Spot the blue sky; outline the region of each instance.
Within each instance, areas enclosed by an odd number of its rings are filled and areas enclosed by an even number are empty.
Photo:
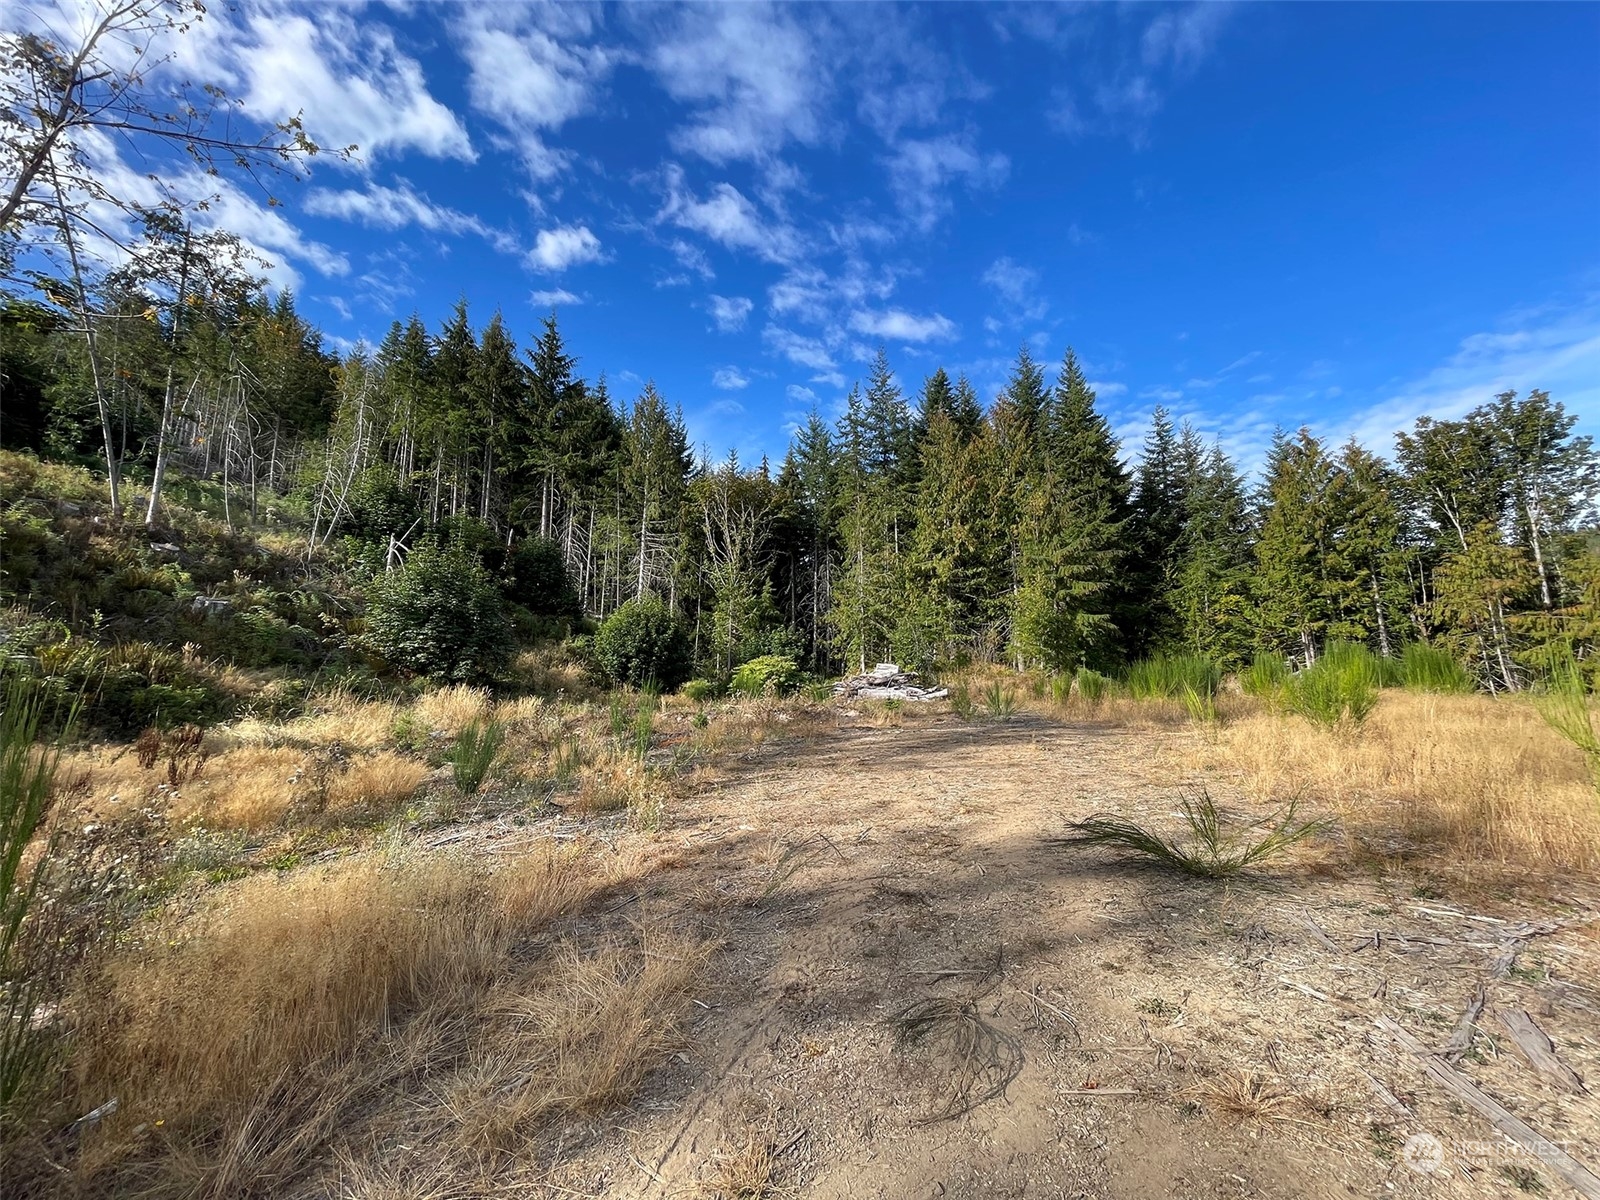
[[[479,325],[498,307],[524,344],[552,304],[586,376],[606,372],[615,394],[630,399],[649,377],[712,452],[781,456],[790,427],[814,404],[831,415],[880,342],[908,389],[940,363],[992,397],[1022,342],[1051,365],[1073,344],[1118,429],[1134,440],[1160,402],[1254,462],[1276,424],[1362,438],[1381,451],[1417,414],[1456,415],[1502,389],[1544,387],[1600,430],[1600,4],[965,6],[649,7],[251,4],[212,15],[180,50],[179,65],[221,78],[259,116],[302,110],[315,137],[363,147],[356,164],[324,161],[269,214],[240,192],[224,208],[340,346],[381,337],[391,319],[417,311],[434,326],[463,295]]]

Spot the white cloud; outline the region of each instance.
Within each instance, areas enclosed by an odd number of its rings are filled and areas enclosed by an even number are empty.
[[[887,163],[891,187],[903,212],[922,230],[930,229],[952,206],[945,189],[952,181],[963,180],[973,187],[994,187],[1003,183],[1009,172],[1009,159],[1001,153],[984,154],[975,149],[972,136],[950,134],[934,138],[904,140],[895,147]]]
[[[312,190],[306,197],[305,210],[314,215],[351,220],[374,228],[394,230],[413,225],[430,232],[458,235],[469,233],[485,238],[503,252],[515,252],[515,239],[508,233],[488,225],[477,217],[433,202],[424,194],[417,192],[403,179],[397,189],[371,183],[363,190]]]
[[[847,382],[846,376],[837,371],[824,371],[811,377],[811,382],[824,384],[839,389],[843,389]]]
[[[737,367],[728,366],[720,368],[714,371],[712,380],[713,386],[721,390],[735,391],[745,388],[750,382],[749,378],[741,373]]]
[[[768,325],[763,331],[763,340],[772,351],[782,355],[794,363],[822,372],[833,372],[837,365],[824,343],[819,339],[808,337],[774,325]]]
[[[753,308],[753,301],[745,297],[727,297],[713,294],[708,297],[710,314],[717,330],[724,333],[736,332],[742,329]]]
[[[824,113],[830,89],[826,54],[821,53],[814,34],[800,24],[806,14],[754,3],[679,8],[646,32],[646,62],[670,96],[694,109],[694,116],[671,135],[674,146],[715,163],[767,159],[792,142],[813,145],[824,135]]]
[[[678,237],[669,243],[669,248],[681,264],[707,280],[714,278],[714,272],[705,254],[701,249]]]
[[[473,107],[498,121],[533,179],[545,182],[567,167],[571,155],[547,144],[545,135],[595,107],[600,86],[620,58],[616,51],[583,42],[594,30],[595,10],[582,5],[481,5],[457,9],[462,50],[469,67],[468,88]]]
[[[881,311],[858,311],[851,316],[851,328],[860,333],[889,340],[908,342],[922,342],[932,340],[946,340],[956,335],[956,327],[952,321],[940,314],[917,316],[895,307]]]
[[[1202,0],[1182,7],[1161,11],[1141,29],[1136,20],[1105,20],[1096,12],[1059,10],[1060,21],[1038,20],[1027,32],[1062,47],[1076,42],[1076,56],[1087,65],[1074,84],[1057,88],[1047,118],[1056,129],[1072,137],[1096,135],[1126,136],[1137,145],[1146,140],[1151,122],[1164,105],[1170,89],[1193,76],[1203,61],[1212,53],[1223,25],[1230,19],[1233,6],[1218,0]]]
[[[572,266],[597,261],[602,258],[601,242],[586,226],[564,225],[538,232],[533,249],[529,252],[528,261],[535,268],[551,272],[560,272]]]
[[[798,239],[793,229],[783,223],[765,221],[754,204],[735,187],[727,182],[715,184],[706,200],[699,199],[685,186],[682,169],[672,165],[667,172],[667,197],[657,219],[705,236],[729,249],[750,251],[768,261],[780,263],[791,260],[798,252]]]
[[[355,9],[321,4],[311,9],[292,12],[281,7],[256,8],[245,22],[232,22],[224,6],[174,42],[174,68],[225,83],[240,96],[247,111],[264,120],[283,120],[303,112],[309,134],[330,149],[357,143],[363,163],[390,152],[415,151],[432,157],[474,161],[476,154],[464,125],[452,110],[432,97],[419,62],[399,50],[392,31],[380,22],[357,18]]]
[[[583,303],[581,297],[565,289],[556,289],[552,290],[536,290],[530,294],[530,301],[533,305],[543,308],[578,305]]]
[[[1129,389],[1125,383],[1114,381],[1090,381],[1089,386],[1100,399],[1109,399],[1126,394]]]
[[[1543,389],[1591,426],[1600,422],[1600,310],[1591,303],[1575,307],[1551,305],[1507,316],[1506,328],[1475,333],[1462,339],[1454,353],[1426,374],[1396,388],[1376,404],[1355,412],[1333,435],[1336,442],[1352,436],[1379,453],[1391,451],[1395,432],[1409,428],[1424,414],[1440,419],[1456,419],[1503,391]]]
[[[812,389],[796,384],[791,384],[786,387],[785,395],[788,399],[794,402],[808,406],[815,404],[817,400],[816,394]]]

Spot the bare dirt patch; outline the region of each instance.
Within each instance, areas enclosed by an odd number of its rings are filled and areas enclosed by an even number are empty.
[[[1466,908],[1420,892],[1410,876],[1346,876],[1325,866],[1314,846],[1277,869],[1229,884],[1185,879],[1098,851],[1071,851],[1043,840],[1089,812],[1113,811],[1160,823],[1177,807],[1177,786],[1198,781],[1196,733],[1073,726],[1028,716],[972,723],[921,711],[896,728],[850,723],[808,742],[760,745],[677,806],[660,836],[683,846],[683,869],[652,875],[636,899],[642,918],[690,927],[719,941],[687,1050],[651,1079],[627,1111],[562,1146],[543,1179],[551,1195],[905,1197],[1141,1197],[1563,1195],[1571,1190],[1543,1160],[1515,1154],[1489,1123],[1441,1089],[1375,1020],[1386,1015],[1433,1050],[1444,1050],[1480,981],[1488,999],[1453,1067],[1542,1134],[1583,1159],[1600,1143],[1600,1115],[1592,1093],[1563,1091],[1514,1051],[1494,1010],[1525,1010],[1582,1080],[1600,1079],[1600,954],[1592,924],[1600,889],[1587,877],[1535,912],[1527,900]],[[1408,1165],[1407,1139],[1426,1132],[1444,1143],[1444,1168],[1428,1175]],[[1211,778],[1218,801],[1245,812],[1255,807]]]

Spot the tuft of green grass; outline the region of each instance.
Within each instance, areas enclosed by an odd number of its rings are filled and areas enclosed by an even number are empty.
[[[1341,724],[1360,725],[1376,706],[1380,688],[1384,685],[1385,670],[1379,659],[1367,648],[1358,644],[1332,642],[1315,664],[1291,678],[1284,693],[1284,703],[1289,710],[1315,723],[1330,727]]]
[[[1204,696],[1214,695],[1221,683],[1221,670],[1209,659],[1200,655],[1157,655],[1132,664],[1127,670],[1125,682],[1129,692],[1135,699],[1162,699],[1182,697],[1186,687]]]
[[[1015,714],[1018,709],[1018,702],[1014,691],[997,680],[986,686],[983,695],[983,702],[986,713],[991,717],[998,719],[1005,719]]]
[[[1277,700],[1288,686],[1292,674],[1287,661],[1280,656],[1267,652],[1257,652],[1250,665],[1239,672],[1239,683],[1244,693],[1268,700]]]
[[[1218,722],[1218,711],[1215,694],[1198,692],[1192,685],[1185,683],[1181,695],[1186,710],[1191,720],[1199,724],[1214,725]]]
[[[647,757],[651,746],[655,712],[655,702],[653,698],[643,697],[634,715],[630,749],[635,758],[642,760]]]
[[[1109,695],[1114,681],[1108,676],[1080,665],[1073,678],[1072,686],[1078,697],[1091,708],[1097,707]]]
[[[477,792],[497,759],[504,742],[505,732],[502,724],[492,718],[484,721],[472,720],[460,733],[448,757],[456,785],[462,794],[471,795]]]
[[[14,673],[5,684],[0,712],[0,1110],[10,1107],[34,1080],[51,1052],[45,1035],[34,1018],[47,1006],[46,983],[40,972],[29,970],[22,949],[23,925],[49,874],[57,841],[45,827],[60,757],[61,738],[41,739],[41,734],[51,723],[44,696],[32,680]],[[41,848],[29,863],[28,847],[43,833]],[[78,713],[74,704],[64,723],[70,728]]]
[[[1246,832],[1229,829],[1206,788],[1192,788],[1182,792],[1183,816],[1189,832],[1186,840],[1169,839],[1129,819],[1112,814],[1097,814],[1070,824],[1068,837],[1050,840],[1055,844],[1074,846],[1108,845],[1128,849],[1189,875],[1211,879],[1228,878],[1279,853],[1323,829],[1326,823],[1322,818],[1300,821],[1298,799],[1292,799],[1264,821],[1249,827],[1266,826],[1265,833],[1253,839]]]
[[[969,687],[965,684],[959,684],[949,690],[949,702],[953,713],[964,720],[970,720],[977,714],[977,705],[973,698]]]
[[[1586,684],[1577,663],[1568,655],[1565,659],[1557,661],[1542,691],[1535,698],[1536,707],[1547,724],[1582,752],[1596,786],[1600,788],[1600,735],[1595,728]]]
[[[1446,694],[1464,694],[1474,691],[1474,682],[1466,668],[1448,651],[1421,643],[1413,643],[1405,647],[1400,660],[1400,671],[1403,685],[1407,690]]]

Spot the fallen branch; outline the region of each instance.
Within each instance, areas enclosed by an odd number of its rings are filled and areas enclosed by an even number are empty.
[[[1431,1051],[1390,1017],[1378,1016],[1376,1025],[1415,1057],[1425,1072],[1458,1100],[1480,1113],[1505,1135],[1523,1147],[1589,1200],[1600,1200],[1600,1179],[1585,1165],[1479,1089],[1473,1082]]]
[[[1458,1062],[1470,1047],[1473,1029],[1486,1003],[1487,997],[1485,984],[1480,982],[1475,990],[1442,1053],[1446,1060],[1453,1063]]]
[[[1585,1094],[1586,1090],[1580,1077],[1560,1059],[1551,1040],[1524,1009],[1496,1009],[1494,1015],[1507,1033],[1511,1042],[1535,1071],[1558,1088],[1573,1094]]]

